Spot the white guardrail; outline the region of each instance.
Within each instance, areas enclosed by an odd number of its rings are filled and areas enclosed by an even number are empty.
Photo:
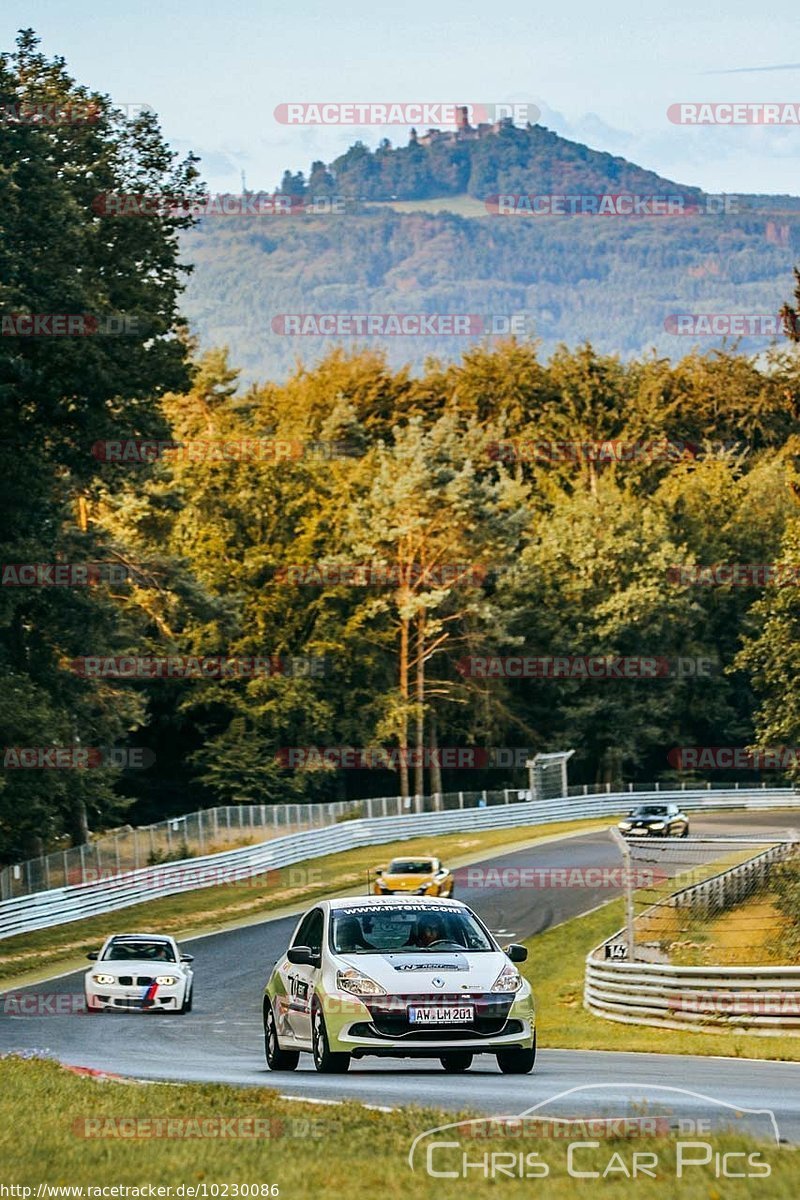
[[[626,937],[624,928],[593,949],[586,958],[584,1007],[596,1016],[623,1023],[713,1033],[725,1029],[765,1036],[800,1036],[800,966],[769,965],[757,966],[687,966],[607,958],[606,948]],[[797,852],[798,842],[784,841],[736,866],[664,898],[659,904],[686,907],[699,906],[708,916],[723,910],[746,895],[754,882],[766,882],[772,865]]]
[[[628,811],[637,801],[637,795],[629,791],[591,796],[563,797],[551,800],[518,801],[485,807],[350,820],[220,853],[126,871],[112,872],[99,879],[13,898],[0,902],[0,938],[62,924],[182,892],[241,881],[306,860],[349,849],[429,834],[545,824],[567,820],[596,818]],[[722,791],[660,791],[659,801],[677,800],[687,811],[724,808],[800,808],[800,793],[791,788]]]

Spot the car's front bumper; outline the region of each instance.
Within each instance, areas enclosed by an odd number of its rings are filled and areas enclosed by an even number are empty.
[[[437,1057],[442,1052],[456,1050],[478,1053],[494,1052],[504,1047],[532,1047],[535,1036],[535,1011],[532,995],[519,998],[490,993],[469,998],[444,995],[436,998],[439,1005],[470,1004],[475,1008],[475,1019],[468,1024],[411,1025],[407,1017],[407,1009],[411,1004],[430,1003],[431,997],[405,995],[365,1001],[354,997],[325,997],[323,1004],[330,1050],[350,1053],[355,1057],[374,1055],[398,1057]]]
[[[182,983],[170,986],[158,986],[154,995],[148,997],[149,989],[143,986],[111,985],[93,984],[85,987],[85,992],[87,1008],[102,1009],[109,1011],[135,1011],[162,1012],[179,1011],[183,1005],[185,985]]]

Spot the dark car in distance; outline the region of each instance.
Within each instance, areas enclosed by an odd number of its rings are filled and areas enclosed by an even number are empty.
[[[689,833],[689,821],[685,813],[675,803],[649,803],[636,806],[618,825],[620,832],[625,836],[687,837]]]

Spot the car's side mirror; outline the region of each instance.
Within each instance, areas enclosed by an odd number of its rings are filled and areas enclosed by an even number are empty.
[[[287,952],[287,957],[289,962],[295,965],[306,965],[314,967],[318,967],[321,962],[321,954],[314,952],[309,946],[298,946],[290,948]]]
[[[521,963],[527,960],[528,955],[528,951],[526,947],[520,944],[511,944],[506,948],[505,952],[510,961],[516,963]]]
[[[194,961],[194,956],[190,954],[186,954],[182,953],[180,956],[180,962],[190,963]]]
[[[98,959],[99,955],[99,951],[92,951],[87,954],[87,959],[94,961]]]
[[[380,876],[384,873],[384,869],[380,867],[376,867],[373,872],[376,877]]]

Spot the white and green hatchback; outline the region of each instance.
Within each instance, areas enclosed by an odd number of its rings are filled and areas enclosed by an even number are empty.
[[[527,1073],[533,1068],[536,1051],[535,1010],[531,987],[514,966],[528,956],[525,947],[513,944],[503,950],[478,917],[463,903],[445,898],[360,896],[322,901],[306,912],[296,927],[286,954],[278,960],[264,991],[263,1012],[266,1056],[270,1070],[295,1070],[301,1052],[311,1053],[318,1072],[346,1072],[352,1059],[369,1056],[437,1058],[446,1071],[459,1072],[469,1069],[475,1054],[493,1054],[504,1073]]]

